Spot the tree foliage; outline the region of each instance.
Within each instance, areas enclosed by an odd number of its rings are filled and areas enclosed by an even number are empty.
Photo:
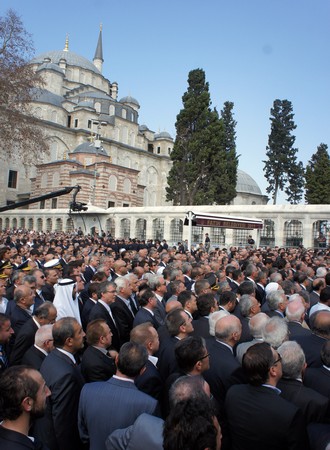
[[[293,203],[297,203],[302,200],[304,181],[304,169],[302,163],[297,161],[297,150],[294,146],[295,140],[295,136],[291,133],[296,127],[293,118],[292,105],[289,100],[275,100],[271,109],[271,132],[269,136],[266,154],[268,160],[264,161],[264,168],[265,176],[268,182],[267,193],[272,194],[273,200],[273,204],[276,204],[277,196],[279,190],[284,191],[288,195],[287,200]]]
[[[172,201],[176,205],[211,204],[222,204],[229,203],[236,194],[235,188],[236,184],[237,163],[235,141],[235,127],[236,123],[233,119],[231,114],[232,104],[225,105],[226,119],[220,118],[216,109],[212,110],[208,84],[205,80],[205,72],[201,69],[191,70],[188,76],[188,88],[182,97],[183,108],[177,116],[176,127],[176,138],[171,156],[173,164],[168,177],[167,200]],[[226,140],[226,127],[231,130],[231,136]],[[235,183],[232,190],[231,182]],[[230,160],[231,166],[227,165]],[[231,158],[234,153],[235,157]]]
[[[308,204],[330,204],[330,186],[329,182],[330,178],[330,159],[328,151],[328,146],[322,143],[317,147],[317,151],[312,156],[306,167],[306,188],[305,199]]]
[[[6,153],[6,157],[20,159],[26,164],[34,164],[43,152],[47,152],[47,147],[42,130],[38,127],[38,121],[32,114],[31,103],[36,89],[43,86],[43,82],[40,76],[34,72],[28,61],[33,53],[33,46],[30,34],[26,31],[20,18],[11,8],[4,17],[0,17],[0,118],[1,122],[0,133],[1,146]]]

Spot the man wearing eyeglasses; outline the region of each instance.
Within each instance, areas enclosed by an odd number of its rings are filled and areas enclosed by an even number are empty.
[[[280,396],[280,391],[276,386],[282,375],[281,355],[266,343],[259,343],[250,347],[244,355],[242,365],[248,379],[249,384],[232,386],[227,393],[225,406],[232,442],[232,448],[236,450],[252,448],[258,450],[305,450],[309,448],[307,436],[302,414],[298,408]]]

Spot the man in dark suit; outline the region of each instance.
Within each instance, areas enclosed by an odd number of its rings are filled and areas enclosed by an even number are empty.
[[[265,303],[266,299],[265,287],[267,284],[267,273],[263,271],[259,271],[257,275],[256,282],[256,297],[258,301],[259,301],[261,305]]]
[[[100,261],[98,256],[94,255],[93,255],[89,257],[88,265],[85,270],[83,274],[86,283],[89,283],[92,279],[97,270],[97,266],[99,265]]]
[[[157,329],[159,327],[159,323],[157,321],[153,312],[156,306],[158,301],[154,293],[151,289],[146,289],[139,298],[139,302],[141,307],[138,311],[134,319],[133,324],[133,328],[142,323],[149,322]]]
[[[9,314],[10,316],[12,327],[14,331],[16,336],[24,323],[31,319],[31,312],[30,308],[34,303],[34,294],[30,287],[22,285],[16,288],[14,298],[15,305]]]
[[[322,346],[326,341],[330,339],[330,311],[325,311],[321,310],[312,315],[310,322],[311,329],[312,333],[310,336],[296,336],[296,340],[302,347],[306,357],[307,367],[318,367],[322,366],[320,354]]]
[[[86,332],[87,325],[89,321],[89,316],[91,311],[96,304],[98,299],[99,291],[99,283],[92,283],[88,285],[87,291],[88,297],[84,303],[82,308],[81,315],[81,319],[83,328]]]
[[[149,286],[154,292],[158,301],[158,302],[154,311],[155,317],[157,321],[160,325],[164,325],[166,316],[165,303],[164,297],[167,291],[166,283],[164,277],[161,275],[155,275],[150,277],[148,282]]]
[[[267,304],[269,307],[269,311],[265,310],[263,311],[270,317],[279,317],[284,318],[285,312],[286,307],[288,303],[288,300],[283,290],[274,290],[267,294]],[[265,303],[264,306],[266,305]]]
[[[242,369],[235,357],[233,353],[233,348],[239,341],[242,328],[240,321],[236,316],[231,315],[227,315],[217,321],[215,327],[215,335],[216,339],[213,341],[209,340],[207,344],[210,357],[210,369],[204,372],[204,377],[209,384],[212,393],[219,406],[219,412],[218,417],[222,430],[225,448],[227,448],[229,436],[228,435],[228,428],[224,411],[224,403],[228,389],[234,384],[246,382]]]
[[[157,401],[146,394],[138,390],[134,383],[134,379],[144,370],[148,357],[146,349],[140,345],[132,342],[123,345],[116,359],[117,366],[117,370],[116,374],[106,382],[90,383],[85,385],[81,393],[79,408],[78,425],[81,438],[84,443],[89,443],[90,450],[106,450],[105,443],[106,439],[114,430],[132,425],[138,416],[143,413],[155,414],[157,407]],[[109,405],[113,405],[115,409],[113,414],[100,414],[100,411],[108,411]]]
[[[303,381],[305,385],[313,389],[321,394],[325,396],[330,400],[330,340],[327,340],[323,345],[321,351],[321,357],[322,367],[307,368],[305,372]]]
[[[99,284],[99,293],[100,297],[98,301],[91,310],[89,316],[89,321],[92,321],[96,319],[101,319],[105,320],[109,327],[112,333],[112,346],[115,350],[119,351],[121,344],[120,331],[119,324],[114,317],[113,313],[110,307],[114,302],[116,297],[116,285],[112,282],[104,282]]]
[[[286,318],[288,322],[288,328],[290,333],[288,338],[292,341],[295,341],[297,336],[310,336],[311,332],[309,329],[302,326],[305,316],[305,308],[300,298],[298,298],[289,302],[286,308]]]
[[[138,388],[140,390],[160,401],[163,387],[163,381],[158,370],[157,365],[158,358],[154,356],[159,351],[159,341],[158,334],[153,326],[148,322],[135,326],[131,332],[131,341],[139,344],[145,347],[148,353],[148,360],[146,364],[146,370],[135,378],[135,384]]]
[[[241,317],[242,331],[241,336],[239,342],[247,342],[253,339],[252,335],[249,328],[249,322],[252,317],[257,314],[261,312],[260,306],[260,302],[258,301],[256,297],[246,294],[241,296],[239,306],[241,312],[242,318]]]
[[[197,299],[197,306],[200,317],[192,322],[193,330],[193,336],[203,337],[205,339],[210,338],[209,325],[209,315],[219,310],[218,304],[214,294],[210,293],[200,295]]]
[[[281,396],[296,405],[302,411],[306,425],[313,423],[321,423],[325,422],[329,406],[329,399],[316,391],[303,385],[302,379],[304,371],[306,367],[305,356],[302,349],[299,344],[294,341],[286,341],[277,349],[282,359],[282,377],[279,381],[277,386],[281,391]]]
[[[133,328],[134,314],[130,304],[130,300],[129,299],[132,293],[132,288],[131,290],[129,279],[125,277],[118,277],[115,281],[116,288],[117,294],[115,301],[111,307],[113,313],[116,321],[119,325],[121,336],[121,342],[124,343],[129,341],[130,337],[130,332]]]
[[[2,313],[0,313],[0,374],[6,370],[4,369],[7,369],[9,363],[8,356],[6,350],[7,345],[9,342],[12,335],[13,335],[14,331],[11,326],[10,317]]]
[[[192,319],[181,309],[174,309],[166,316],[166,326],[171,337],[161,343],[161,346],[159,352],[158,368],[164,382],[171,374],[178,370],[175,355],[175,345],[178,341],[187,337],[193,332]]]
[[[25,352],[34,344],[36,331],[43,325],[55,323],[57,313],[56,309],[51,302],[45,302],[36,310],[35,314],[26,321],[19,331],[15,339],[15,342],[12,351],[10,355],[10,365],[15,365],[20,364]]]
[[[0,427],[0,448],[3,450],[42,450],[47,448],[41,442],[33,441],[29,436],[29,429],[34,418],[40,417],[44,414],[47,398],[51,392],[45,384],[45,381],[39,372],[26,366],[15,366],[10,368],[1,376],[0,383],[0,392],[1,414],[2,421]]]
[[[42,326],[36,331],[35,336],[34,343],[25,353],[22,359],[21,364],[28,365],[39,371],[41,367],[42,363],[48,354],[54,349],[52,332],[53,324],[47,324]]]
[[[55,349],[47,356],[42,364],[40,371],[51,391],[50,401],[48,402],[45,417],[37,420],[35,428],[34,435],[47,445],[52,450],[79,450],[83,447],[79,437],[77,422],[77,417],[80,392],[84,384],[83,378],[76,364],[74,356],[83,346],[83,339],[85,335],[81,326],[75,318],[71,317],[67,317],[59,320],[53,325],[53,336]]]
[[[108,351],[111,345],[112,335],[111,331],[105,320],[101,319],[96,319],[88,324],[86,334],[86,338],[88,346],[82,357],[81,368],[82,374],[87,382],[104,381],[108,380],[116,371],[115,361],[111,356]]]
[[[281,359],[279,354],[266,343],[254,344],[248,349],[243,359],[243,368],[250,383],[232,386],[227,393],[225,404],[225,408],[229,426],[233,449],[238,450],[252,449],[257,450],[307,450],[309,446],[302,414],[296,406],[279,396],[279,390],[275,387],[282,375]]]

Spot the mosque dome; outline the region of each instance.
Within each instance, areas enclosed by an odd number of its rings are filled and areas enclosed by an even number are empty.
[[[173,140],[172,136],[168,133],[168,132],[165,131],[161,132],[155,135],[155,140],[160,139],[168,139]]]
[[[134,97],[130,96],[125,96],[127,97],[124,97],[118,102],[123,103],[133,104],[135,105],[139,108],[140,108],[140,104],[139,103]]]
[[[38,73],[38,71],[47,70],[52,70],[59,73],[63,76],[65,75],[63,69],[59,67],[60,66],[56,64],[51,62],[43,62],[45,63],[41,64],[37,70]]]
[[[97,154],[101,155],[108,156],[107,152],[105,150],[102,146],[98,148],[95,147],[93,143],[85,142],[81,144],[73,150],[73,153],[88,153]]]
[[[243,171],[239,169],[237,171],[237,178],[236,191],[240,193],[254,194],[258,195],[262,195],[261,189],[260,188],[256,182],[250,175]]]
[[[43,53],[37,56],[31,60],[30,64],[42,64],[46,63],[47,64],[51,63],[59,66],[60,60],[65,60],[69,66],[73,66],[80,67],[84,69],[89,70],[95,73],[100,75],[101,73],[95,66],[94,64],[85,58],[71,51],[58,50],[60,51],[51,51]]]

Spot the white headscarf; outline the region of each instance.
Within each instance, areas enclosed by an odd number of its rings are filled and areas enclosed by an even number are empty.
[[[81,321],[79,309],[79,303],[78,299],[74,299],[72,294],[73,290],[76,285],[75,281],[71,279],[65,278],[60,281],[57,288],[53,303],[57,310],[57,320],[58,320],[64,317],[75,317],[81,325]]]

